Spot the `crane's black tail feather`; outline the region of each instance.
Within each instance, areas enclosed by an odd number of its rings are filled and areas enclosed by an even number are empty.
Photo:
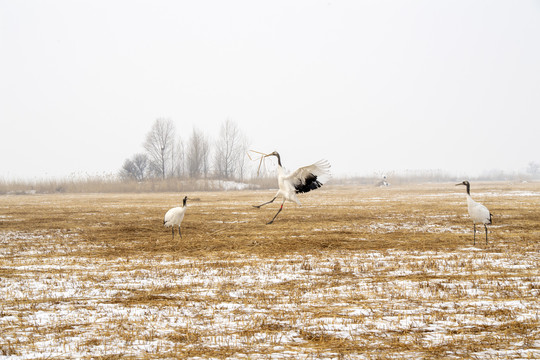
[[[317,180],[317,176],[311,173],[305,178],[305,183],[301,183],[295,186],[296,193],[305,193],[319,188],[324,184]]]

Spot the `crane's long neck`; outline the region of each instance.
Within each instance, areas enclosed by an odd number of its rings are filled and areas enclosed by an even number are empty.
[[[468,203],[469,208],[474,206],[476,203],[472,198],[470,194],[470,185],[468,184],[466,184],[467,192],[466,196],[467,200],[467,205]]]
[[[469,193],[468,195],[467,193],[466,197],[467,201],[467,205],[470,207],[474,205],[476,203],[472,198]]]
[[[275,155],[277,158],[279,167],[282,167],[280,156],[279,154],[275,154]]]
[[[187,198],[186,196],[183,200],[183,207],[186,207]]]

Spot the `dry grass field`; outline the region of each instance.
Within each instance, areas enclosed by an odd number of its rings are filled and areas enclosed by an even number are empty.
[[[184,238],[171,241],[171,231],[161,226],[166,209],[179,205],[184,194],[73,194],[0,196],[0,358],[20,359],[95,358],[109,359],[206,358],[286,359],[487,358],[540,358],[540,183],[472,183],[472,197],[486,205],[495,216],[486,246],[482,228],[473,247],[472,225],[467,215],[464,188],[445,183],[384,188],[328,186],[301,196],[302,208],[288,203],[273,225],[265,225],[279,208],[279,202],[257,210],[251,206],[271,199],[275,191],[187,192],[189,207],[182,228]]]

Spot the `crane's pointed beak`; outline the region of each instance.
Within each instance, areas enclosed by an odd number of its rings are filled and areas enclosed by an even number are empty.
[[[274,152],[265,155],[264,157],[276,156],[277,157],[279,156],[277,152],[276,151],[272,151]]]

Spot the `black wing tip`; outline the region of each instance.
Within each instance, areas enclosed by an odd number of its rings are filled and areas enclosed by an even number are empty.
[[[317,180],[317,176],[313,174],[310,173],[306,178],[304,183],[301,183],[295,186],[296,192],[297,193],[305,193],[319,188],[324,184]]]

